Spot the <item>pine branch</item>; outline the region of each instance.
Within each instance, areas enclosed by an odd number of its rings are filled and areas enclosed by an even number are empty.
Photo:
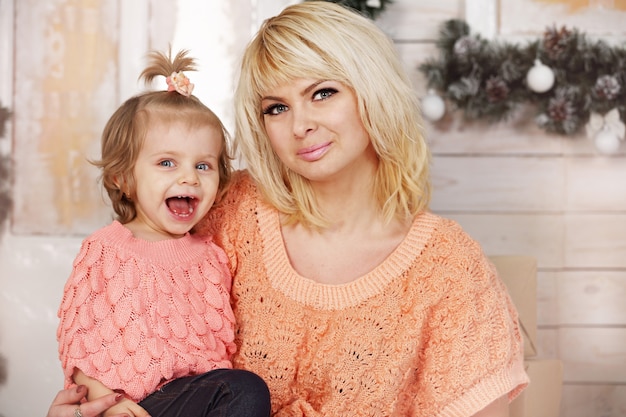
[[[577,30],[553,27],[546,29],[543,38],[523,45],[496,41],[489,41],[472,34],[466,22],[455,19],[444,22],[441,26],[436,44],[440,56],[425,60],[418,68],[426,77],[428,88],[436,90],[455,107],[463,111],[467,119],[483,119],[493,122],[508,118],[519,106],[530,104],[537,108],[536,123],[547,131],[561,134],[570,135],[577,133],[588,119],[592,112],[604,114],[614,108],[618,109],[622,121],[626,115],[626,48],[613,46],[602,40],[591,40]],[[542,93],[533,92],[527,85],[526,76],[537,59],[551,68],[555,76],[555,84],[549,91]]]

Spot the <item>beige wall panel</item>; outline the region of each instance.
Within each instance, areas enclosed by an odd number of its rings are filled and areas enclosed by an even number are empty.
[[[606,0],[590,0],[586,1],[558,0],[499,0],[500,12],[500,35],[524,35],[528,34],[541,36],[546,27],[565,25],[570,28],[576,27],[580,30],[593,35],[607,35],[611,36],[626,35],[624,28],[624,21],[626,21],[626,3],[622,1]]]
[[[98,157],[99,139],[103,126],[116,105],[117,77],[117,2],[83,0],[72,2],[55,1],[43,2],[29,0],[16,2],[15,39],[14,133],[15,187],[12,230],[16,233],[35,234],[85,234],[111,220],[96,180],[98,173],[85,159]]]
[[[573,385],[565,384],[563,387],[560,417],[621,417],[626,416],[626,386],[622,385],[595,385],[577,384]]]
[[[465,121],[461,112],[452,110],[448,102],[446,115],[438,122],[426,122],[426,128],[428,137],[431,143],[431,149],[434,154],[485,154],[507,154],[538,155],[559,157],[564,156],[580,156],[606,159],[607,157],[598,153],[592,141],[587,138],[581,133],[570,136],[549,134],[533,124],[532,115],[525,118],[521,116],[515,119],[491,124],[481,121]],[[626,146],[622,145],[615,155],[621,156],[626,155]]]
[[[539,268],[559,268],[563,266],[563,246],[564,226],[562,216],[555,214],[540,214],[536,215],[524,214],[475,214],[444,212],[444,216],[454,219],[475,239],[481,244],[486,254],[494,255],[522,254],[536,257]]]
[[[427,87],[425,78],[419,69],[419,65],[423,62],[424,57],[435,55],[436,51],[434,44],[430,43],[398,43],[395,45],[404,64],[418,96],[422,96],[427,92]]]
[[[456,157],[440,155],[434,158],[432,166],[433,199],[432,204],[433,210],[460,211],[472,212],[481,211],[513,212],[542,211],[562,211],[564,198],[564,162],[562,158],[506,157],[476,157],[460,155]]]
[[[559,156],[563,154],[564,148],[564,139],[559,136],[546,134],[524,118],[491,124],[484,122],[466,122],[462,113],[452,111],[448,103],[448,112],[444,118],[436,123],[427,123],[433,154],[510,154],[533,155],[546,155]]]
[[[626,212],[626,164],[624,158],[610,158],[604,157],[584,158],[569,158],[566,162],[567,179],[566,184],[566,196],[568,209],[574,211],[611,211]]]
[[[418,5],[416,5],[416,0],[393,0],[393,2],[377,20],[377,24],[391,36],[395,40],[433,40],[437,38],[440,24],[445,20],[457,18],[463,18],[464,12],[464,0],[420,0]]]
[[[611,383],[626,384],[626,328],[620,327],[592,328],[559,328],[559,344],[560,358],[564,364],[564,382],[597,383]]]
[[[537,358],[546,359],[555,359],[559,358],[559,332],[557,328],[552,328],[538,327],[537,332],[536,346],[537,350]]]
[[[538,270],[537,277],[537,322],[538,326],[556,326],[559,322],[559,307],[557,303],[558,297],[558,283],[561,272],[559,271],[552,271]]]
[[[593,213],[577,214],[568,214],[564,215],[565,234],[564,247],[565,265],[569,267],[584,268],[626,268],[626,213],[617,213],[597,214]]]
[[[575,136],[564,136],[562,142],[564,155],[573,156],[577,156],[592,157],[601,159],[606,158],[612,158],[601,154],[596,148],[592,140],[587,137],[584,133],[584,126],[583,130]],[[615,152],[615,156],[622,156],[626,155],[626,147],[622,141],[622,144],[619,149]]]
[[[538,305],[538,326],[544,326],[626,326],[626,309],[623,304],[626,299],[626,271],[622,270],[610,271],[595,271],[561,271],[539,272],[538,277],[537,293]]]
[[[603,159],[608,157],[599,154],[594,145],[582,132],[570,136],[547,133],[534,124],[533,119],[535,115],[532,108],[520,109],[518,114],[514,115],[511,119],[491,124],[484,121],[465,121],[462,111],[455,111],[447,102],[447,113],[439,122],[426,122],[427,134],[431,142],[431,148],[434,154],[472,154],[476,153],[538,155],[559,157],[564,156],[582,156]],[[622,145],[615,155],[621,156],[626,155],[626,146]]]

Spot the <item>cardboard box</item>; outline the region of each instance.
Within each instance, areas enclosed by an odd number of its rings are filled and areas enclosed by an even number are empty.
[[[525,368],[530,380],[530,384],[510,405],[509,411],[510,417],[559,417],[562,392],[562,388],[563,368],[562,361],[553,359],[529,359],[525,361]]]
[[[497,256],[490,256],[489,259],[493,262],[500,277],[505,284],[516,307],[519,315],[519,322],[524,341],[524,356],[527,358],[535,356],[537,352],[536,346],[537,334],[537,266],[536,259],[530,256],[514,255],[501,255]]]

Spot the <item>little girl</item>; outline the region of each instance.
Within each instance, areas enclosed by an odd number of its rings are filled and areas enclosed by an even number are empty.
[[[208,238],[189,233],[225,191],[231,172],[226,130],[216,115],[191,94],[194,86],[182,71],[195,70],[195,61],[182,50],[174,57],[156,52],[150,53],[151,63],[140,75],[147,83],[161,75],[166,77],[168,90],[147,92],[129,99],[111,116],[103,132],[101,159],[93,163],[102,169],[102,180],[118,219],[84,239],[66,286],[59,312],[60,322],[57,335],[66,388],[74,383],[88,386],[89,401],[117,391],[126,397],[108,410],[104,416],[126,414],[137,417],[212,416],[270,416],[269,392],[264,381],[252,372],[232,369],[231,356],[234,352],[234,318],[229,299],[231,280],[225,253]],[[79,406],[73,415],[83,416]]]

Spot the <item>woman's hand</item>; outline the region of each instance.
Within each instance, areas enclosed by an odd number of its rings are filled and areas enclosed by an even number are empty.
[[[79,403],[87,394],[87,387],[80,385],[72,388],[61,390],[54,399],[47,413],[47,417],[98,417],[105,411],[119,402],[124,398],[122,394],[113,393],[89,402]],[[125,414],[117,414],[110,417],[129,417]]]

